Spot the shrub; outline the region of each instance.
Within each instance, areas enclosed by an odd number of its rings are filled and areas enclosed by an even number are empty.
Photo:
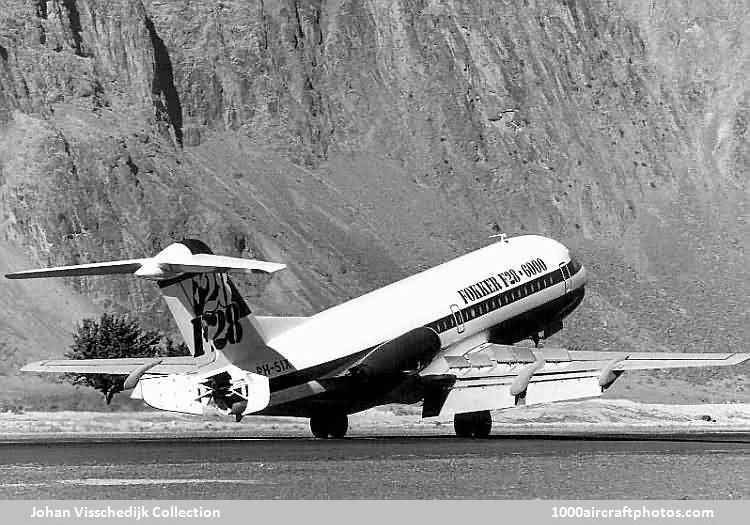
[[[100,359],[172,356],[188,355],[188,350],[184,343],[176,344],[169,338],[155,330],[144,330],[137,321],[126,315],[105,313],[98,319],[86,318],[75,328],[71,350],[64,355],[70,359]],[[125,376],[105,374],[67,374],[63,377],[75,385],[83,385],[91,387],[102,392],[109,404],[113,395],[123,390]]]

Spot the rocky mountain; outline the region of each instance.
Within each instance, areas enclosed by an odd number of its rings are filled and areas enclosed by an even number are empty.
[[[468,2],[457,0],[172,0],[0,0],[0,265],[2,269],[145,256],[184,236],[201,238],[218,253],[287,262],[290,268],[271,280],[241,283],[251,305],[260,313],[308,314],[489,243],[491,233],[543,232],[575,247],[592,273],[588,296],[557,342],[584,348],[742,351],[750,340],[749,292],[750,206],[748,123],[750,118],[750,8],[744,1],[693,2],[534,0]],[[31,357],[61,355],[73,321],[102,309],[136,312],[147,324],[173,329],[153,288],[124,277],[38,283],[6,282],[0,288],[0,301],[8,313],[0,324],[1,337]],[[693,382],[711,379],[712,371],[687,375]]]

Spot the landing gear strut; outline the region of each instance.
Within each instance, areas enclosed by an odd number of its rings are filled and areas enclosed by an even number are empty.
[[[454,419],[454,429],[458,437],[470,437],[483,438],[488,437],[491,431],[492,423],[491,416],[489,410],[469,413],[455,414]]]
[[[346,414],[328,414],[324,415],[315,415],[310,418],[310,428],[313,435],[317,438],[344,438],[348,429],[348,418]]]

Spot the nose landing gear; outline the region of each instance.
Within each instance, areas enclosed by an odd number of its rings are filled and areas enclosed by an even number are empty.
[[[319,438],[333,438],[337,439],[345,436],[348,429],[348,418],[346,414],[321,414],[310,417],[310,428],[314,437]]]
[[[491,415],[489,411],[474,412],[458,414],[454,414],[454,426],[455,432],[458,437],[467,437],[484,438],[488,437],[491,431],[492,423]]]

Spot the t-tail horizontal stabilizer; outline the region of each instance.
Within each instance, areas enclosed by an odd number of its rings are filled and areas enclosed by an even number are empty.
[[[47,268],[24,271],[6,274],[7,279],[20,279],[120,274],[131,274],[149,280],[161,281],[173,278],[186,273],[210,273],[215,272],[238,273],[260,273],[267,274],[274,273],[285,268],[284,264],[255,260],[215,255],[206,253],[192,253],[189,247],[182,243],[173,243],[153,257]]]
[[[228,362],[244,361],[249,359],[261,362],[272,362],[279,358],[278,353],[266,345],[269,336],[280,333],[305,321],[300,319],[288,320],[273,319],[265,326],[253,316],[250,308],[230,278],[231,273],[254,273],[271,274],[283,269],[286,265],[271,262],[216,255],[201,240],[185,239],[168,246],[153,257],[59,267],[10,273],[6,277],[13,279],[118,274],[129,273],[138,277],[155,281],[192,356],[213,361],[220,350]],[[166,361],[149,369],[149,373],[163,368]],[[109,367],[116,363],[98,363],[92,368]],[[125,372],[130,375],[143,362]],[[42,364],[46,371],[51,371],[49,364]]]

